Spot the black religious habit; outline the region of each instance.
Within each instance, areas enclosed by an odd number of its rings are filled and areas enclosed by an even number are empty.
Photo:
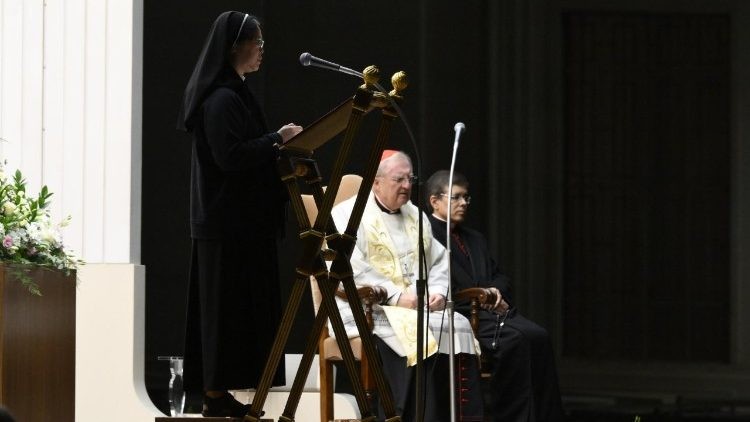
[[[238,12],[226,12],[219,17],[213,27],[186,89],[177,127],[192,133],[190,220],[192,243],[184,366],[185,390],[190,391],[244,389],[256,387],[266,363],[281,315],[276,236],[282,231],[287,197],[276,170],[276,163],[281,136],[268,130],[263,110],[243,80],[229,64],[228,53],[245,15]],[[284,384],[283,366],[275,374],[274,385]]]

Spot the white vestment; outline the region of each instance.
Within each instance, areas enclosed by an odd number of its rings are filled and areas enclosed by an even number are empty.
[[[402,206],[399,214],[389,214],[380,210],[371,192],[357,234],[357,241],[351,257],[351,264],[355,283],[358,287],[367,286],[381,286],[387,291],[387,305],[395,306],[402,292],[416,294],[416,281],[419,275],[417,235],[418,231],[418,208],[409,202]],[[428,295],[437,293],[446,296],[449,283],[447,255],[445,248],[438,242],[432,239],[429,219],[423,213],[423,228],[425,249]],[[399,355],[407,357],[408,363],[416,351],[416,345],[406,342],[395,333],[382,307],[376,304],[373,312],[374,334],[380,338]],[[455,340],[454,349],[456,353],[476,354],[477,350],[469,321],[459,313],[454,313]],[[425,312],[425,320],[430,326],[432,335],[439,342],[438,353],[449,353],[447,311]],[[331,215],[338,229],[345,230],[356,198],[352,198],[333,207]],[[348,302],[337,297],[337,302],[348,336],[353,337],[359,336]],[[402,317],[404,312],[397,312],[390,317]],[[416,309],[412,318],[416,327]]]

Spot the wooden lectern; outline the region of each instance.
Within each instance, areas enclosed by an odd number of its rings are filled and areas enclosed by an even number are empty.
[[[365,393],[335,299],[335,293],[339,285],[343,286],[362,340],[363,353],[369,356],[367,360],[388,422],[400,421],[400,416],[396,415],[390,388],[383,375],[380,361],[377,357],[354,281],[349,260],[355,244],[357,231],[392,124],[398,116],[391,104],[402,100],[400,93],[407,87],[406,74],[398,71],[391,79],[394,89],[388,94],[374,90],[380,76],[377,67],[370,66],[363,71],[364,85],[358,88],[354,97],[342,103],[281,147],[282,155],[279,161],[279,173],[288,190],[298,224],[302,249],[296,265],[296,278],[268,360],[254,397],[250,412],[243,419],[247,422],[259,422],[262,408],[289,335],[302,297],[312,275],[317,280],[322,297],[322,305],[315,318],[287,403],[279,421],[292,422],[317,348],[317,341],[326,322],[330,319],[343,359],[345,367],[352,382],[362,421],[374,421],[375,417]],[[363,179],[348,225],[342,233],[338,232],[330,216],[344,170],[363,117],[375,109],[381,109],[380,126],[362,175]],[[315,150],[342,132],[344,136],[325,193],[322,187],[320,173],[312,156]],[[310,186],[319,212],[314,221],[310,221],[305,210],[299,187],[300,181]],[[329,272],[324,259],[333,261]]]
[[[75,273],[67,275],[60,271],[30,267],[20,268],[0,263],[0,403],[9,410],[18,421],[39,421],[49,419],[64,422],[73,422],[75,418],[75,395],[76,281]],[[18,276],[22,273],[39,285],[42,296],[31,295]]]

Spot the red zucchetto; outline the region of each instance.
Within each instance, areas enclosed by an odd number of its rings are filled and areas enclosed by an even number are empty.
[[[395,150],[390,150],[386,149],[388,150],[384,150],[381,156],[380,162],[381,162],[389,158],[398,152],[400,151]]]

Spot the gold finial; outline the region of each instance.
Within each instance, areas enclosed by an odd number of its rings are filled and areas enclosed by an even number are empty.
[[[375,65],[370,65],[364,69],[363,74],[363,79],[365,83],[364,88],[368,88],[379,82],[380,76],[380,71]]]
[[[408,79],[407,74],[403,71],[398,71],[393,75],[391,79],[391,83],[394,89],[389,93],[390,96],[395,97],[400,97],[401,92],[407,88],[408,84]]]

